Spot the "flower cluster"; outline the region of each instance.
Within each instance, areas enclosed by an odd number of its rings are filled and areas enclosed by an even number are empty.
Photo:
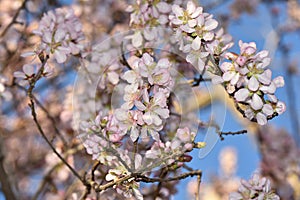
[[[132,69],[125,72],[122,78],[128,82],[124,90],[125,91],[124,98],[124,102],[120,109],[117,109],[115,113],[116,117],[119,121],[125,132],[130,131],[131,140],[136,141],[139,136],[143,138],[147,137],[148,133],[157,141],[160,141],[158,132],[163,129],[163,120],[169,118],[169,112],[167,104],[167,99],[170,94],[170,90],[173,84],[173,82],[169,71],[172,64],[165,58],[160,59],[157,63],[154,60],[148,53],[144,53],[141,58],[131,58],[132,62]]]
[[[128,12],[131,12],[130,21],[130,25],[134,27],[135,26],[142,26],[146,25],[155,26],[159,24],[163,25],[167,23],[168,21],[168,14],[170,13],[171,9],[171,5],[166,2],[160,1],[150,0],[146,0],[148,1],[138,1],[137,0],[136,5],[130,5],[127,9]]]
[[[184,153],[189,152],[194,148],[194,140],[196,135],[195,133],[190,131],[189,128],[185,127],[186,128],[179,128],[176,133],[175,136],[172,141],[168,141],[165,143],[158,141],[154,142],[150,150],[146,151],[145,157],[148,159],[159,160],[163,160],[164,163],[168,165],[174,163],[177,158],[181,157],[182,162],[187,162],[191,160],[191,157],[188,155]],[[177,163],[178,166],[181,163]]]
[[[225,50],[229,49],[233,44],[229,35],[224,34],[223,28],[217,31],[216,30],[218,23],[211,14],[204,13],[202,7],[197,7],[192,1],[188,1],[186,9],[184,9],[178,5],[172,5],[172,14],[169,15],[170,22],[174,27],[175,32],[174,38],[174,42],[179,43],[179,50],[187,54],[186,57],[186,61],[192,64],[201,72],[204,70],[208,63],[208,59],[209,55],[216,55],[221,56]]]
[[[233,96],[236,102],[243,104],[243,111],[246,117],[250,120],[256,121],[261,125],[265,125],[269,119],[278,114],[282,114],[285,110],[285,106],[283,102],[279,101],[274,94],[277,87],[282,87],[284,83],[283,77],[279,76],[272,80],[272,73],[270,69],[266,69],[270,62],[267,51],[263,51],[256,53],[257,49],[255,43],[244,43],[239,40],[240,51],[241,51],[239,55],[232,53],[227,53],[225,57],[232,62],[223,62],[220,67],[221,73],[220,71],[221,80],[226,88],[227,92]]]
[[[258,200],[262,199],[271,200],[278,200],[280,199],[278,195],[271,191],[270,182],[268,179],[264,178],[260,178],[258,174],[254,174],[250,180],[248,181],[242,180],[241,183],[242,184],[239,188],[239,191],[236,193],[232,193],[229,198],[230,200],[234,200],[253,199]]]
[[[47,55],[53,54],[58,63],[64,63],[69,55],[75,55],[79,54],[83,47],[79,42],[85,38],[82,31],[82,26],[78,18],[77,18],[72,10],[59,8],[54,11],[48,11],[43,17],[40,22],[38,29],[33,32],[42,38],[42,41],[39,47],[39,52],[45,51]]]

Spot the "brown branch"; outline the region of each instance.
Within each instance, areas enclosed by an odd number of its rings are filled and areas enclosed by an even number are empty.
[[[137,174],[136,177],[136,181],[141,181],[146,183],[163,182],[167,182],[176,181],[184,179],[188,177],[199,176],[201,177],[202,175],[202,171],[200,170],[197,170],[193,171],[181,174],[181,175],[169,178],[164,179],[160,178],[150,178],[146,176]]]
[[[11,21],[5,28],[1,34],[0,37],[2,37],[6,34],[9,29],[13,24],[17,23],[17,22],[16,20],[19,15],[20,11],[25,8],[25,7],[27,0],[24,0],[23,2],[16,12]]]
[[[99,161],[97,161],[92,168],[91,173],[91,180],[94,181],[95,181],[95,172],[100,165],[102,163]]]
[[[64,145],[64,146],[68,146],[67,142],[63,135],[59,130],[56,125],[55,119],[54,118],[49,112],[37,98],[34,94],[33,97],[33,98],[36,103],[38,107],[40,107],[42,111],[46,114],[47,117],[51,122],[55,132],[62,141]],[[17,83],[14,82],[12,85],[13,86],[15,86],[25,91],[27,91],[25,87],[22,86]]]
[[[231,132],[225,132],[219,131],[218,133],[221,140],[222,140],[226,139],[222,136],[225,135],[238,135],[247,133],[247,130],[241,130],[239,131],[233,132],[229,131]]]
[[[35,107],[34,98],[33,93],[32,93],[36,83],[42,76],[44,68],[49,58],[47,55],[45,59],[41,59],[42,63],[42,65],[38,72],[33,78],[30,82],[30,86],[27,92],[30,102],[29,106],[31,109],[31,114],[35,123],[37,128],[38,128],[39,132],[43,138],[52,150],[58,157],[69,169],[73,174],[76,177],[85,185],[87,185],[87,184],[84,178],[83,180],[82,178],[77,172],[61,155],[55,148],[45,134],[43,129],[38,121],[36,112]]]

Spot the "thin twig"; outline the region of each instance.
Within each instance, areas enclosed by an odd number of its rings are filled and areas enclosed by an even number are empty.
[[[202,175],[202,171],[200,170],[196,170],[194,171],[193,171],[181,174],[181,175],[169,178],[164,179],[160,178],[151,178],[143,175],[137,174],[136,177],[137,177],[136,181],[141,181],[146,183],[163,182],[167,182],[176,181],[184,179],[188,177],[199,176],[201,177]]]
[[[125,57],[125,53],[123,47],[123,42],[122,40],[121,47],[121,53],[122,59],[119,61],[129,69],[132,70],[132,68],[129,64],[126,58]]]
[[[33,96],[35,103],[36,101],[37,106],[41,108],[41,110],[45,113],[47,117],[52,123],[52,125],[56,134],[62,141],[64,145],[64,146],[68,146],[67,142],[63,135],[59,130],[56,125],[55,119],[54,118],[49,112],[37,98],[34,94]],[[16,83],[13,83],[13,86],[16,86],[21,89],[25,91],[27,91],[26,88]]]
[[[94,181],[95,181],[95,172],[100,165],[101,163],[102,162],[98,161],[93,165],[91,172],[91,180]]]
[[[225,135],[238,135],[247,133],[247,130],[242,130],[234,132],[229,131],[231,132],[225,132],[219,131],[218,133],[220,137],[220,138],[222,141],[226,138],[222,137]]]
[[[86,183],[85,179],[82,179],[82,178],[72,166],[65,160],[55,148],[49,140],[45,134],[43,129],[38,121],[36,112],[35,107],[34,98],[32,93],[36,83],[42,76],[44,68],[49,58],[49,56],[45,56],[47,57],[43,60],[40,61],[42,61],[42,65],[38,72],[33,78],[30,82],[30,86],[27,92],[30,102],[29,106],[31,109],[31,114],[36,125],[39,131],[39,132],[43,138],[50,147],[52,150],[58,157],[70,170],[85,186],[86,184]]]

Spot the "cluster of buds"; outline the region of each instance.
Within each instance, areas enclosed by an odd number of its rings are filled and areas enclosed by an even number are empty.
[[[44,52],[48,55],[53,54],[58,63],[64,63],[69,55],[75,55],[79,54],[83,47],[79,42],[84,39],[84,35],[82,31],[82,25],[79,20],[71,9],[61,9],[61,8],[54,11],[48,11],[42,18],[39,24],[39,28],[33,32],[42,38],[41,44],[38,48],[40,52]]]

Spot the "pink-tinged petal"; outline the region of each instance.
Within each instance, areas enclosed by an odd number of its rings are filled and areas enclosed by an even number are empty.
[[[159,60],[157,64],[157,67],[162,68],[166,68],[170,67],[170,63],[168,59],[167,58],[163,58]]]
[[[205,29],[208,31],[210,31],[214,29],[218,26],[218,22],[216,20],[212,19],[208,19],[205,23]]]
[[[263,109],[262,108],[263,113],[267,115],[268,116],[272,115],[274,112],[274,111],[273,107],[269,104],[264,104]]]
[[[35,73],[35,69],[33,65],[27,64],[26,63],[23,67],[23,71],[26,75],[30,76],[34,74]]]
[[[139,131],[136,127],[132,126],[131,129],[130,133],[130,137],[133,142],[135,142],[139,136]]]
[[[181,30],[187,33],[192,33],[196,30],[195,29],[190,27],[188,24],[184,24],[186,25],[181,25],[180,28]]]
[[[265,115],[263,113],[259,112],[256,116],[257,122],[259,125],[266,125],[267,123],[267,119]]]
[[[171,7],[168,3],[164,2],[158,2],[156,6],[160,13],[162,13],[166,14],[170,12],[171,11]]]
[[[245,101],[249,96],[249,90],[245,88],[241,88],[243,89],[240,89],[236,92],[234,96],[236,100],[242,102],[240,101]]]
[[[175,18],[171,20],[171,23],[175,25],[180,25],[184,22],[183,21],[176,18]]]
[[[175,17],[183,16],[183,12],[184,13],[182,8],[178,5],[173,5],[172,8],[172,12],[177,16]]]
[[[202,15],[203,9],[202,7],[201,7],[197,7],[195,11],[189,16],[194,19],[195,18],[197,18],[201,13]]]
[[[225,63],[222,63],[220,67],[223,72],[226,72],[233,68],[233,64],[228,62],[223,62]]]
[[[151,130],[149,130],[150,134],[155,141],[160,141],[160,137],[158,133],[158,132]]]
[[[153,122],[154,125],[158,126],[162,124],[162,120],[157,114],[153,113],[151,113],[151,115]]]
[[[147,125],[151,125],[153,122],[153,118],[152,120],[151,113],[150,112],[146,112],[143,116],[144,117],[142,117],[144,121]]]
[[[188,21],[188,25],[192,28],[194,28],[197,24],[197,20],[195,19],[190,20]]]
[[[79,54],[80,52],[80,48],[82,48],[82,46],[76,45],[72,42],[69,43],[69,47],[70,49],[72,54],[75,55]]]
[[[249,118],[247,119],[252,120],[254,117],[254,113],[252,109],[247,109],[246,111],[245,109],[245,114],[246,118]]]
[[[152,9],[152,10],[151,14],[154,18],[158,18],[159,17],[159,13],[156,7],[154,5],[152,8],[151,6]],[[148,9],[150,10],[151,10],[151,9]]]
[[[187,62],[193,64],[191,65],[195,65],[197,61],[197,59],[196,55],[195,55],[191,53],[186,56],[186,60]]]
[[[148,66],[152,64],[153,63],[153,59],[148,53],[144,53],[142,57],[143,61],[145,64],[146,65]]]
[[[199,15],[201,16],[197,17],[197,22],[198,26],[202,27],[204,24],[204,20],[205,22],[204,17],[203,15]]]
[[[238,58],[238,55],[236,53],[230,52],[228,52],[224,54],[224,57],[229,60],[234,61]]]
[[[232,71],[227,71],[229,72],[225,72],[222,77],[224,81],[229,81],[235,76],[236,72]]]
[[[221,76],[213,75],[212,78],[212,83],[215,84],[219,84],[224,82],[224,81]]]
[[[140,101],[135,100],[134,103],[134,104],[138,109],[138,110],[142,111],[146,110],[146,106]]]
[[[248,55],[249,56],[253,55],[256,51],[256,49],[252,47],[249,47],[245,48],[245,49],[243,53],[244,54]]]
[[[195,51],[196,49],[196,51],[200,49],[201,45],[201,38],[197,36],[193,41],[191,46]]]
[[[266,68],[269,64],[270,66],[271,60],[271,58],[264,58],[262,61],[262,63],[259,63],[257,66],[257,68],[263,69]]]
[[[165,119],[167,119],[169,116],[169,109],[159,108],[157,110],[156,108],[154,112],[156,113],[161,117]]]
[[[164,25],[168,23],[168,17],[165,15],[160,15],[158,19],[158,22],[162,25]]]
[[[112,72],[108,72],[107,75],[108,80],[114,85],[116,85],[119,81],[119,74],[118,74],[114,71],[110,71]]]
[[[128,83],[132,83],[136,82],[137,78],[137,77],[136,73],[132,70],[128,70],[130,71],[126,71],[122,77],[122,79],[126,80]]]
[[[64,31],[62,28],[59,28],[55,33],[54,38],[55,42],[59,42],[63,40],[66,35],[65,29]]]
[[[253,76],[252,76],[249,81],[248,84],[248,89],[252,91],[257,91],[259,87],[259,83],[257,79]]]
[[[231,84],[227,84],[226,89],[229,94],[233,94],[231,93],[235,92],[235,86]]]
[[[52,43],[52,34],[49,32],[45,32],[43,35],[43,40],[44,42],[49,44]]]
[[[240,78],[240,74],[238,73],[236,73],[232,78],[230,82],[232,86],[233,85],[236,85]]]
[[[25,79],[26,77],[24,73],[19,71],[17,71],[13,73],[14,77],[18,78],[22,78]]]
[[[258,75],[258,80],[262,83],[266,85],[270,84],[272,75],[272,71],[268,69],[266,70],[261,74]]]
[[[239,66],[244,66],[247,60],[247,58],[243,56],[239,56],[236,60],[237,64],[241,65]]]
[[[187,11],[190,16],[196,9],[196,7],[193,1],[188,1],[187,6]]]
[[[279,77],[274,78],[272,82],[274,83],[276,87],[283,87],[285,83],[284,80],[285,79],[281,76],[277,76]]]
[[[124,102],[126,103],[122,104],[121,108],[125,110],[127,110],[131,109],[134,105],[132,101],[128,102]]]
[[[274,95],[267,94],[268,98],[271,102],[276,103],[278,100],[276,96]]]
[[[214,37],[214,33],[212,32],[206,32],[205,34],[204,32],[203,39],[206,41],[211,41]]]
[[[266,50],[265,50],[258,52],[256,56],[257,57],[262,58],[260,59],[266,58],[269,54],[270,53]]]
[[[143,42],[143,38],[140,31],[136,31],[133,36],[132,39],[132,45],[136,48],[141,47]]]
[[[286,111],[286,107],[285,103],[284,103],[280,101],[278,101],[276,105],[276,109],[275,109],[278,114],[281,114]]]
[[[242,75],[246,75],[249,71],[250,70],[246,67],[240,67],[237,71]]]
[[[252,99],[250,103],[251,107],[255,110],[258,110],[262,108],[264,104],[263,103],[263,102],[260,96],[255,93],[254,93],[252,97]]]
[[[272,81],[269,86],[264,86],[260,87],[260,90],[264,92],[264,93],[273,94],[275,93],[276,89],[276,87],[274,83]]]
[[[111,181],[112,181],[117,177],[113,175],[109,173],[108,173],[105,178],[107,182],[108,180],[108,182]]]
[[[143,34],[146,40],[150,41],[154,40],[157,36],[156,37],[156,32],[154,30],[148,29],[144,29],[144,30]]]
[[[149,103],[149,94],[146,88],[143,90],[143,95],[142,93],[143,97],[143,100],[147,103]]]
[[[57,50],[54,52],[54,56],[57,62],[60,63],[64,63],[66,60],[67,59],[66,54],[63,53]]]

